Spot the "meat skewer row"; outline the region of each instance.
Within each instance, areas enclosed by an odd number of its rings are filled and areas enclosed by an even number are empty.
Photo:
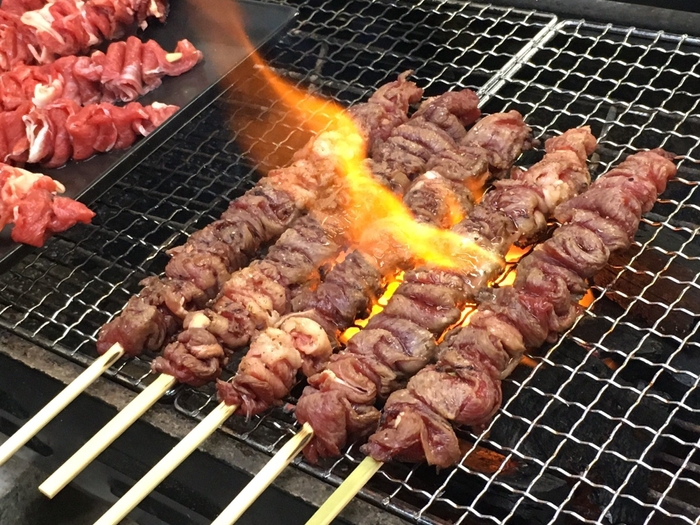
[[[137,102],[130,103],[125,106],[115,106],[111,104],[93,104],[83,107],[70,100],[56,100],[45,108],[37,108],[27,101],[14,111],[0,112],[0,157],[4,162],[15,164],[34,163],[49,167],[60,167],[70,159],[77,160],[87,159],[96,153],[124,149],[132,145],[138,136],[147,136],[176,112],[179,107],[157,103],[145,106]]]
[[[338,265],[340,276],[332,279],[335,269],[331,271],[326,282],[307,296],[299,296],[295,310],[299,312],[272,331],[276,333],[286,332],[288,337],[285,344],[276,341],[279,364],[272,364],[269,351],[258,351],[255,341],[239,367],[239,371],[230,382],[218,382],[219,397],[230,406],[241,406],[243,415],[249,417],[266,409],[286,396],[296,380],[298,372],[303,369],[307,377],[327,366],[331,355],[331,345],[321,342],[321,348],[317,349],[303,337],[295,339],[295,332],[303,332],[302,324],[311,330],[310,339],[318,339],[314,335],[326,331],[336,347],[338,335],[350,326],[359,312],[351,308],[353,259],[346,269]],[[404,199],[419,222],[437,224],[444,228],[452,226],[457,222],[449,209],[450,193],[456,193],[457,202],[463,211],[472,211],[464,205],[465,198],[474,199],[467,187],[475,187],[477,181],[485,182],[490,168],[487,157],[499,156],[505,164],[512,163],[529,144],[530,131],[518,113],[498,114],[487,116],[476,124],[462,139],[462,146],[474,153],[472,161],[456,167],[452,162],[433,162],[431,170],[419,178]],[[363,264],[369,263],[386,275],[411,266],[410,257],[392,246],[380,253],[376,253],[386,243],[376,242],[382,234],[379,226],[377,232],[365,241],[364,256],[361,251],[356,257],[368,259]],[[478,145],[484,136],[489,136],[488,147]],[[297,358],[285,359],[287,351],[298,354]],[[275,389],[271,385],[284,383],[285,389]],[[276,390],[278,395],[270,397],[270,392]],[[442,173],[450,174],[451,179],[444,177]],[[373,263],[373,258],[383,264]]]
[[[126,40],[112,43],[105,52],[97,51],[88,56],[67,56],[47,65],[18,65],[8,72],[0,73],[0,109],[7,111],[15,110],[28,101],[40,109],[59,99],[68,99],[79,105],[84,105],[105,102],[112,103],[116,101],[129,102],[161,86],[163,76],[178,76],[190,70],[202,60],[202,54],[187,40],[179,41],[173,53],[167,53],[154,39],[144,42],[133,36]]]
[[[26,11],[18,15],[7,11],[0,11],[0,70],[9,71],[19,64],[43,64],[52,62],[58,57],[82,54],[92,47],[102,42],[120,38],[129,30],[138,27],[145,29],[148,19],[156,18],[163,23],[167,15],[168,1],[155,0],[57,0],[47,3],[36,10]]]
[[[160,349],[165,340],[177,329],[180,321],[167,307],[167,303],[183,306],[188,295],[205,300],[218,294],[218,284],[225,282],[231,272],[239,268],[264,244],[278,237],[300,213],[314,201],[319,190],[330,185],[335,175],[326,147],[336,138],[329,132],[299,152],[291,166],[274,170],[251,190],[231,203],[220,219],[190,236],[184,246],[174,249],[163,279],[149,278],[143,282],[144,288],[139,295],[132,297],[121,314],[102,328],[98,334],[97,349],[101,356],[4,443],[0,447],[0,466],[6,461],[125,353],[137,355],[145,350]],[[356,105],[348,110],[368,145],[387,138],[393,128],[406,120],[409,106],[420,99],[423,91],[405,78],[411,73],[407,71],[396,80],[381,87],[366,103]],[[150,407],[163,393],[162,385],[154,385],[144,403]]]
[[[352,203],[338,207],[347,190],[342,184],[336,191],[341,197],[323,199],[331,212],[318,219],[300,220],[283,235],[262,261],[257,261],[247,268],[233,274],[223,286],[220,294],[207,309],[190,313],[185,316],[185,328],[176,341],[167,346],[163,355],[154,361],[152,369],[163,374],[153,383],[158,390],[147,389],[131,403],[141,408],[127,412],[130,416],[118,415],[90,440],[41,485],[40,490],[51,497],[61,489],[90,462],[95,455],[103,450],[155,401],[153,392],[160,391],[174,385],[176,380],[197,386],[218,378],[230,355],[234,350],[248,344],[251,335],[257,330],[261,330],[289,311],[294,293],[320,265],[336,256],[340,248],[339,244],[353,244],[351,233],[354,229],[345,211]],[[450,93],[426,102],[431,107],[454,107],[455,117],[461,119],[468,125],[474,117],[478,98],[469,89],[458,93]],[[465,189],[459,194],[453,194],[449,188],[451,181],[446,181],[442,194],[420,199],[414,190],[409,193],[417,211],[427,211],[420,207],[442,198],[440,210],[444,210],[444,222],[453,217],[456,212],[445,203],[453,202],[461,206],[467,206]],[[442,128],[418,116],[411,125],[414,133]],[[392,181],[380,175],[379,180],[398,191],[403,191],[402,177],[393,176]],[[372,285],[365,283],[363,291],[378,286],[379,282]],[[359,268],[361,274],[373,273],[366,268]],[[425,194],[430,184],[423,184]],[[396,170],[398,164],[394,161],[392,170]],[[438,122],[443,123],[446,119],[442,117]]]
[[[14,241],[40,247],[51,234],[67,230],[78,222],[89,223],[95,214],[83,204],[69,198],[56,195],[65,192],[64,186],[59,182],[45,175],[35,173],[0,163],[0,229],[11,223],[15,225],[10,236]]]
[[[274,286],[262,279],[229,280],[217,301],[208,308],[188,314],[184,322],[185,328],[176,341],[167,346],[163,355],[154,360],[154,371],[170,374],[182,382],[197,386],[216,379],[232,351],[247,346],[254,333],[271,325],[281,316],[291,311],[291,304],[274,299],[285,295],[273,292]],[[400,194],[413,176],[411,172],[418,163],[414,154],[408,153],[402,156],[396,153],[399,148],[410,148],[413,152],[420,151],[422,164],[447,151],[455,153],[462,148],[439,126],[446,120],[443,116],[435,122],[426,113],[425,106],[446,108],[445,114],[453,117],[464,133],[463,141],[472,136],[464,130],[478,114],[478,98],[470,89],[459,92],[450,92],[425,102],[408,122],[395,128],[387,140],[382,143],[384,151],[391,149],[395,152],[391,161],[369,161],[369,168],[377,167],[380,172],[377,178]],[[427,187],[421,192],[416,186],[407,196],[409,209],[423,215],[434,214],[434,210],[425,209],[425,202],[434,202],[437,196],[421,201],[421,196],[430,185],[428,180],[421,184]],[[300,262],[289,260],[289,254],[283,251],[284,255],[273,260],[273,264],[282,268],[282,272],[308,273]],[[467,195],[453,194],[460,186],[450,190],[452,197],[444,196],[446,200],[442,205],[453,202],[458,209]],[[339,229],[353,229],[352,220],[342,211],[343,217],[336,216]],[[253,310],[250,304],[261,293],[259,289],[265,289],[262,300],[268,307],[259,307],[263,312]],[[207,346],[206,356],[201,359],[196,357],[205,341]],[[430,142],[436,135],[440,140],[437,147]],[[450,180],[441,185],[447,195]],[[444,222],[453,217],[447,213],[440,220]],[[352,208],[355,204],[348,202],[343,208]],[[349,239],[348,245],[356,243],[359,239]],[[481,163],[482,169],[486,169],[486,160]],[[470,170],[465,173],[465,178],[473,174]],[[270,279],[282,283],[284,279]],[[408,178],[403,175],[407,172],[411,173]],[[351,314],[350,322],[356,317]]]
[[[334,356],[326,369],[311,378],[296,406],[295,415],[300,423],[309,423],[314,430],[314,437],[304,450],[306,458],[315,463],[319,457],[337,456],[348,441],[350,430],[355,438],[374,430],[380,414],[374,407],[377,397],[385,397],[432,360],[435,354],[436,340],[447,328],[458,321],[462,310],[478,291],[500,274],[500,265],[493,265],[474,275],[459,271],[435,268],[422,268],[409,272],[382,312],[371,319],[365,328],[349,340],[345,349]],[[577,128],[549,140],[545,144],[546,156],[527,171],[514,170],[511,180],[497,182],[467,219],[455,227],[456,231],[502,258],[515,242],[531,242],[546,229],[547,221],[556,206],[583,191],[590,181],[585,159],[595,150],[596,141],[588,128]]]
[[[385,243],[370,242],[368,251],[355,251],[332,269],[324,281],[308,299],[299,301],[303,308],[313,307],[313,313],[303,312],[282,320],[279,329],[270,329],[255,339],[247,356],[250,366],[243,364],[237,377],[247,375],[248,379],[242,383],[252,399],[257,396],[257,404],[246,403],[246,413],[253,413],[280,399],[288,392],[300,367],[309,373],[326,360],[332,346],[331,341],[340,329],[347,327],[359,313],[368,307],[368,293],[375,292],[383,274],[401,264],[407,263],[408,254],[387,247]],[[116,523],[136,505],[228,417],[235,411],[235,407],[222,403],[152,469],[116,504],[100,519],[99,524]],[[478,137],[475,141],[482,141],[491,147],[479,166],[464,167],[461,174],[467,181],[476,176],[485,181],[482,171],[489,168],[488,156],[498,156],[506,162],[507,155],[511,155],[511,163],[529,141],[529,130],[517,113],[494,115],[483,120],[475,126]],[[433,171],[423,179],[415,182],[414,193],[410,191],[405,200],[411,203],[420,218],[445,226],[455,222],[454,210],[444,204],[448,198],[464,207],[471,201],[461,196],[466,190],[464,183],[458,185]],[[265,377],[256,377],[254,370],[257,366],[258,371],[275,381],[265,385]],[[446,164],[453,176],[457,176],[454,162]],[[494,130],[487,141],[483,135],[492,125]],[[305,355],[302,346],[315,347],[312,352]],[[259,378],[260,390],[255,390],[254,384]],[[504,123],[512,133],[503,133]],[[517,146],[513,147],[511,141],[517,142]],[[272,342],[272,348],[265,342]]]
[[[560,137],[549,140],[546,145],[547,154],[543,160],[525,173],[514,171],[515,184],[497,183],[497,188],[482,201],[461,225],[462,231],[471,231],[470,239],[477,233],[487,242],[489,234],[495,236],[490,245],[505,255],[508,241],[514,242],[520,234],[524,240],[532,239],[543,226],[543,216],[534,221],[531,216],[548,212],[556,204],[585,188],[589,179],[584,159],[595,149],[596,142],[587,127],[569,131]],[[429,307],[418,316],[401,319],[400,314],[386,315],[387,309],[371,319],[366,328],[350,340],[346,350],[332,357],[327,369],[340,387],[345,386],[353,396],[353,391],[370,398],[380,390],[384,394],[402,379],[426,364],[435,350],[435,335],[448,327],[449,314],[444,321],[422,326],[410,319],[434,319]],[[306,421],[297,435],[284,446],[219,516],[214,523],[220,525],[232,523],[246,510],[272,481],[315,436],[314,428]],[[401,284],[388,304],[398,295],[405,296],[400,300],[405,305],[407,299],[420,299],[426,297],[453,298],[454,303],[466,303],[467,299],[459,299],[465,288],[446,278],[456,273],[433,269],[433,273],[421,269],[407,274],[408,286]],[[318,410],[349,409],[355,418],[343,421],[343,412],[337,420],[328,421],[331,433],[345,441],[349,429],[361,434],[377,422],[377,412],[370,404],[354,405],[346,399],[334,398],[326,405],[317,406]],[[510,217],[511,228],[487,229],[488,209],[493,210],[490,223],[494,226],[499,215]],[[356,352],[363,344],[360,334],[380,335],[363,340],[371,343],[378,352]],[[528,197],[537,186],[542,204],[528,203]],[[417,277],[422,277],[428,291],[433,287],[434,294],[416,293],[420,289]],[[384,373],[384,380],[380,380],[379,373],[369,374],[371,363]],[[452,284],[452,290],[435,290],[440,283]],[[356,378],[363,372],[368,375],[358,387]],[[436,309],[445,311],[446,302],[442,301]],[[473,227],[477,221],[481,222],[480,232]],[[477,275],[471,285],[478,285],[480,280]],[[522,198],[513,198],[514,195],[525,195],[524,204]],[[347,371],[356,373],[354,378],[348,377]],[[343,367],[332,369],[339,361]],[[486,275],[480,279],[486,282],[490,277]],[[504,231],[509,232],[505,238],[500,238]],[[343,386],[344,379],[351,380]],[[497,273],[497,269],[491,268],[492,273]],[[458,316],[452,315],[455,322]]]
[[[143,289],[138,295],[131,298],[120,315],[105,325],[98,334],[97,347],[99,353],[104,353],[118,343],[128,355],[138,355],[145,351],[158,351],[178,328],[187,312],[202,308],[217,295],[232,272],[246,265],[250,257],[264,245],[278,238],[303,211],[314,204],[321,192],[328,191],[337,180],[335,159],[328,153],[337,138],[330,133],[315,138],[298,153],[290,166],[272,171],[244,195],[232,201],[220,219],[191,235],[184,245],[170,250],[171,259],[165,269],[165,278],[150,277],[142,281]],[[383,86],[365,103],[352,107],[349,111],[370,145],[387,137],[393,127],[406,120],[409,106],[420,98],[422,91],[402,74],[398,80]]]
[[[336,264],[316,290],[323,296],[328,297],[328,288],[337,289],[339,283],[343,286],[343,296],[334,296],[349,324],[353,322],[351,311],[359,313],[368,311],[372,299],[379,295],[386,270],[394,269],[397,255],[384,252],[376,258],[356,249],[341,262]],[[171,472],[207,437],[212,433],[234,412],[235,408],[222,403],[211,413],[185,438],[97,521],[96,525],[117,524]],[[285,334],[301,345],[305,342],[315,346],[313,355],[308,355],[307,364],[313,367],[313,362],[325,349],[330,353],[331,345],[328,334],[318,325],[303,315],[299,317],[293,315],[281,320],[282,330],[269,328],[254,339],[248,355],[255,359],[266,353],[278,360],[274,371],[279,374],[284,364],[280,362],[278,349],[282,348],[289,354],[293,354],[289,366],[297,359],[299,350],[292,344],[283,348]],[[288,385],[279,385],[273,397],[282,396]],[[470,199],[464,199],[464,203],[469,207]],[[277,331],[270,339],[270,332]],[[265,342],[273,343],[266,346]]]
[[[586,281],[605,267],[612,252],[629,247],[637,230],[642,214],[648,212],[677,170],[669,154],[660,149],[632,154],[621,164],[597,180],[588,192],[562,204],[555,211],[555,217],[562,224],[553,237],[539,246],[520,263],[514,285],[494,290],[488,299],[479,304],[468,325],[452,331],[440,346],[438,362],[422,370],[409,381],[406,388],[392,393],[385,406],[379,428],[361,449],[369,456],[347,480],[307,523],[317,525],[329,523],[381,465],[390,460],[427,463],[447,468],[460,460],[461,454],[453,426],[484,427],[501,405],[501,381],[520,360],[526,351],[538,348],[546,341],[554,342],[560,334],[572,326],[581,313],[578,301],[588,287]]]

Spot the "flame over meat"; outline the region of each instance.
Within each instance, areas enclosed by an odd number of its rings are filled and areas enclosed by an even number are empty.
[[[279,98],[306,130],[319,136],[315,147],[327,148],[336,158],[344,178],[344,187],[347,196],[344,209],[347,222],[351,225],[350,239],[372,252],[388,244],[406,251],[417,261],[441,267],[475,271],[485,263],[498,263],[497,257],[459,235],[432,225],[418,223],[399,197],[383,186],[372,177],[365,161],[367,157],[366,139],[346,110],[329,100],[312,95],[294,86],[276,74],[255,51],[241,24],[242,19],[237,11],[219,0],[191,0],[206,14],[209,22],[222,26],[248,49],[264,84],[242,89],[268,92],[271,99]],[[251,148],[253,156],[263,153]],[[373,252],[373,256],[381,258],[381,252]]]

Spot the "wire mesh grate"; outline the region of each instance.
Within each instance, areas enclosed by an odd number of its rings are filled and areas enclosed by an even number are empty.
[[[686,37],[576,21],[561,21],[547,14],[468,3],[424,1],[403,4],[385,1],[289,0],[300,11],[296,26],[265,55],[277,72],[296,83],[348,105],[365,99],[376,87],[410,68],[428,96],[460,87],[481,88],[486,112],[518,109],[541,138],[586,123],[601,140],[591,168],[598,175],[637,149],[663,147],[679,154],[679,175],[644,221],[632,249],[614,260],[592,285],[596,301],[562,340],[531,357],[536,367],[520,366],[505,383],[503,409],[483,434],[460,431],[465,457],[459,466],[438,473],[424,466],[385,465],[361,496],[416,523],[693,523],[700,514],[695,502],[700,491],[700,339],[696,326],[700,308],[700,249],[696,240],[700,208],[697,193],[700,158],[700,42]],[[52,239],[0,277],[0,325],[61,354],[87,364],[93,358],[96,330],[122,308],[143,277],[163,271],[169,248],[181,244],[188,234],[217,218],[229,200],[243,193],[268,167],[284,164],[305,139],[304,132],[291,126],[261,137],[241,123],[272,114],[284,121],[281,108],[238,98],[231,88],[92,205],[98,216],[92,225],[77,227]],[[295,432],[292,394],[289,404],[249,420],[232,418],[225,430],[255,448],[271,453]],[[298,462],[297,467],[337,485],[363,457],[353,446],[340,459],[317,466]],[[212,387],[180,389],[174,399],[175,409],[199,418],[214,406]],[[152,381],[147,359],[122,360],[112,373],[117,380],[133,386]],[[253,166],[243,145],[255,140],[267,143],[270,157]],[[241,74],[235,83],[251,81]]]

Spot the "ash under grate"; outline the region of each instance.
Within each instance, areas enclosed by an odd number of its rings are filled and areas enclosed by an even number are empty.
[[[700,43],[686,37],[571,21],[559,22],[551,15],[472,4],[428,1],[405,5],[389,2],[313,0],[288,3],[300,9],[297,24],[266,56],[277,71],[290,80],[348,105],[364,99],[379,85],[409,68],[428,96],[459,87],[482,88],[486,112],[517,108],[540,137],[589,123],[601,141],[593,167],[596,175],[639,148],[662,146],[683,155],[678,176],[645,221],[634,246],[597,278],[593,289],[597,298],[585,318],[559,343],[535,356],[536,370],[521,366],[506,384],[504,408],[484,435],[462,432],[464,463],[440,473],[423,466],[387,465],[363,492],[362,497],[415,522],[506,523],[693,523],[700,513],[692,504],[700,493],[700,458],[696,452],[700,429],[700,339],[697,333],[699,255],[697,247],[700,115]],[[285,163],[306,138],[299,128],[277,129],[274,136],[252,137],[273,146],[261,165],[251,166],[241,143],[254,130],[236,127],[247,115],[280,115],[281,109],[253,100],[240,100],[230,89],[97,201],[95,224],[74,228],[28,256],[0,278],[0,325],[84,364],[94,357],[94,337],[99,327],[122,308],[142,277],[163,271],[167,249],[182,243],[188,234],[216,218],[229,200],[243,193],[269,167]],[[284,407],[249,421],[234,417],[226,430],[259,450],[273,452],[295,431],[293,416]],[[316,467],[299,462],[298,467],[337,484],[363,457],[352,447],[340,460]],[[175,408],[195,418],[213,408],[211,389],[182,389],[175,398]],[[114,377],[133,386],[152,381],[146,360],[122,360]]]

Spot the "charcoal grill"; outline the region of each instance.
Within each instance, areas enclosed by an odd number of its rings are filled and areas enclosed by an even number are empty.
[[[559,15],[545,11],[548,3],[514,0],[510,6],[429,0],[401,3],[384,0],[288,0],[300,12],[295,26],[265,55],[277,72],[292,82],[348,105],[363,100],[377,87],[407,69],[414,70],[413,79],[430,95],[466,86],[480,91],[486,113],[517,108],[540,139],[586,123],[600,139],[591,172],[597,176],[638,149],[660,147],[679,154],[679,174],[643,222],[635,244],[596,278],[592,289],[595,299],[584,316],[560,341],[531,356],[530,366],[521,365],[504,384],[504,406],[487,430],[479,434],[461,431],[465,459],[459,466],[438,473],[424,466],[386,465],[359,497],[413,523],[560,523],[693,524],[700,520],[700,280],[700,195],[700,38],[685,33],[696,15],[656,11],[652,13],[601,0],[578,3],[600,7],[597,17],[616,12],[617,20],[579,19],[573,7]],[[217,218],[231,199],[245,192],[269,167],[284,164],[307,137],[302,130],[282,124],[262,138],[238,123],[265,116],[285,121],[277,104],[240,95],[257,71],[245,62],[216,99],[93,204],[97,215],[93,225],[79,226],[54,238],[0,276],[0,324],[6,330],[83,365],[94,360],[96,330],[122,308],[143,277],[163,271],[167,249],[182,243],[188,234]],[[297,431],[289,405],[248,421],[234,417],[223,430],[226,439],[271,454]],[[175,411],[199,419],[217,404],[211,389],[186,387],[169,393]],[[296,468],[336,486],[363,457],[353,446],[340,459],[315,467],[299,461]],[[109,373],[113,380],[137,390],[153,381],[147,358],[122,360]],[[270,154],[255,165],[241,144],[263,143]],[[536,160],[532,153],[519,161],[522,166]]]

